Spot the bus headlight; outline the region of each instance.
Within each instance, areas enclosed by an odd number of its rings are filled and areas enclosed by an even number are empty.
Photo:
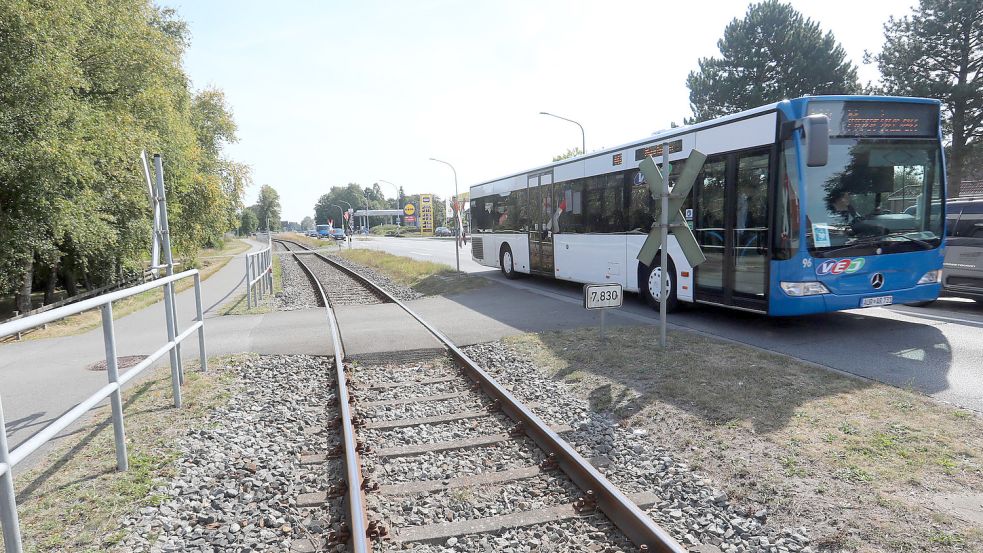
[[[942,274],[942,270],[934,270],[925,273],[919,280],[916,284],[932,284],[941,282]]]
[[[816,281],[800,282],[783,282],[779,283],[783,290],[788,296],[797,297],[826,294],[830,291],[821,283]]]

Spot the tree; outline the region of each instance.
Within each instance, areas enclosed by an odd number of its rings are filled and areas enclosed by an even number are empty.
[[[268,185],[263,185],[260,190],[259,196],[257,202],[254,207],[259,223],[259,228],[265,231],[278,229],[280,225],[280,216],[281,208],[279,199],[279,195],[274,188]],[[268,228],[267,223],[269,221],[269,227],[273,227],[272,229]]]
[[[300,224],[301,230],[304,231],[314,230],[315,226],[314,221],[310,216],[305,216],[302,220]]]
[[[239,231],[241,235],[248,235],[256,231],[259,227],[259,221],[255,213],[252,209],[246,208],[241,211],[240,216],[240,222]]]
[[[140,149],[164,154],[172,243],[177,252],[193,258],[199,248],[238,223],[234,214],[244,179],[224,187],[217,153],[223,143],[234,140],[234,124],[217,90],[193,95],[181,61],[188,43],[187,26],[168,8],[157,8],[148,0],[117,0],[109,3],[66,0],[56,3],[30,2],[0,2],[0,141],[0,295],[16,291],[20,305],[27,305],[41,275],[48,298],[59,279],[72,294],[79,280],[89,288],[117,281],[127,272],[139,270],[150,244],[150,216],[139,158]]]
[[[566,152],[553,156],[552,162],[555,162],[574,157],[583,154],[583,152],[579,147],[566,149]]]
[[[768,0],[750,6],[743,20],[733,19],[717,44],[721,54],[720,58],[700,58],[700,69],[689,74],[686,81],[690,91],[690,103],[694,116],[685,123],[694,123],[793,97],[804,95],[855,93],[860,89],[855,66],[847,60],[845,52],[830,32],[823,33],[818,23],[804,17],[789,5],[775,0]]]
[[[912,15],[900,19],[890,18],[885,25],[885,43],[881,53],[873,57],[882,75],[882,90],[889,94],[930,97],[943,100],[944,129],[951,137],[951,151],[949,161],[949,196],[957,196],[962,178],[968,169],[966,163],[974,146],[983,138],[983,32],[983,4],[978,0],[921,0]]]

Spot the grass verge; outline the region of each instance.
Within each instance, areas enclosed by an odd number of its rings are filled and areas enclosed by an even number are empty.
[[[282,269],[281,260],[279,255],[272,255],[273,286],[274,291],[263,299],[260,304],[248,309],[245,292],[241,292],[234,298],[222,306],[222,315],[235,315],[258,314],[268,313],[273,311],[273,303],[275,295],[283,291],[282,278]]]
[[[234,374],[220,370],[227,359],[214,359],[209,361],[210,372],[206,375],[190,369],[193,363],[187,363],[182,409],[173,408],[169,368],[155,369],[149,377],[130,386],[124,393],[124,412],[130,469],[126,472],[117,472],[112,426],[107,405],[94,409],[86,423],[55,447],[38,466],[15,476],[19,514],[25,551],[94,551],[113,547],[123,536],[118,531],[121,518],[146,506],[156,504],[164,499],[152,493],[157,482],[174,476],[172,462],[180,454],[175,442],[188,428],[201,425],[210,411],[226,402],[236,388]]]
[[[77,314],[49,324],[44,328],[37,329],[23,336],[22,340],[43,339],[81,334],[101,326],[101,312],[97,309]],[[202,250],[198,267],[203,281],[223,267],[236,255],[245,251],[250,247],[248,243],[241,240],[230,240],[220,249]],[[141,293],[113,303],[113,316],[114,320],[145,308],[162,300],[163,295],[162,288]],[[193,279],[187,278],[176,283],[176,291],[180,292],[193,286]],[[180,266],[176,270],[181,271]]]
[[[473,277],[463,273],[458,273],[446,265],[399,256],[375,250],[363,249],[344,249],[339,255],[353,262],[379,271],[398,283],[405,285],[424,295],[448,295],[480,287],[487,283],[486,279]]]
[[[843,376],[786,357],[688,332],[670,332],[667,352],[660,349],[651,327],[612,329],[605,344],[599,343],[596,329],[521,335],[503,340],[557,379],[562,379],[595,410],[609,413],[626,426],[648,428],[647,437],[709,476],[729,493],[731,500],[753,512],[764,506],[771,513],[769,522],[779,528],[807,526],[819,550],[900,551],[983,551],[983,417],[909,391]]]

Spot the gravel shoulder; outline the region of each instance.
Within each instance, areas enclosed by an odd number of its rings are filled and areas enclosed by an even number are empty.
[[[651,513],[675,535],[682,530],[702,543],[747,532],[749,550],[778,550],[776,544],[794,552],[806,545],[816,551],[983,551],[983,417],[907,391],[845,377],[784,357],[686,332],[670,332],[668,352],[661,351],[648,328],[625,328],[609,331],[607,344],[598,345],[596,329],[524,335],[470,348],[470,354],[527,401],[541,401],[541,415],[553,422],[566,422],[585,432],[577,441],[582,454],[608,458],[608,478],[628,491],[650,484],[653,474],[662,490],[678,492]]]
[[[177,441],[177,454],[171,466],[172,476],[157,482],[151,493],[158,499],[123,521],[118,551],[207,551],[288,550],[297,539],[318,543],[326,533],[338,530],[345,519],[339,499],[312,510],[297,507],[297,496],[325,490],[344,475],[342,464],[334,460],[314,465],[302,465],[299,458],[302,453],[326,451],[339,440],[337,429],[326,425],[337,413],[330,400],[336,395],[328,358],[294,355],[289,356],[248,356],[225,364],[224,370],[234,376],[239,387],[226,404],[211,411],[201,425],[182,434]]]

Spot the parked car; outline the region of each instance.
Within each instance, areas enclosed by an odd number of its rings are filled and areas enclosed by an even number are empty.
[[[344,229],[340,228],[333,228],[330,232],[331,239],[340,240],[346,240],[346,235]]]
[[[435,236],[446,237],[454,236],[453,231],[447,227],[437,227],[434,232]]]
[[[956,197],[946,202],[946,240],[944,266],[942,278],[943,295],[971,298],[979,302],[983,302],[983,197],[962,199]]]

